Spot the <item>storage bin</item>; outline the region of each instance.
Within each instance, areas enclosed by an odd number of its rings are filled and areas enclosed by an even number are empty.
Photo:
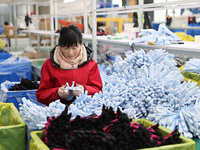
[[[46,59],[42,60],[32,60],[31,62],[32,66],[34,66],[40,69],[41,71],[42,66],[46,60]]]
[[[3,102],[9,103],[13,103],[18,110],[19,110],[19,103],[21,103],[21,99],[24,97],[25,97],[35,103],[41,105],[39,102],[37,102],[35,94],[37,90],[38,89],[33,90],[17,91],[9,91],[9,88],[12,88],[10,87],[16,84],[18,84],[21,82],[11,82],[7,81],[1,84],[1,96],[0,101]]]
[[[0,62],[2,62],[7,59],[11,57],[12,55],[9,53],[2,53],[4,52],[0,53]]]
[[[195,142],[192,140],[181,135],[180,138],[182,139],[182,143],[178,144],[175,144],[163,146],[151,148],[145,148],[140,150],[195,150]],[[44,140],[44,132],[42,131],[34,131],[30,133],[32,138],[30,144],[30,150],[50,150],[43,142],[42,140]],[[149,121],[145,119],[133,119],[132,123],[133,122],[137,122],[144,125],[146,128],[151,126],[156,123],[154,123]],[[158,130],[160,131],[163,137],[171,133],[172,132],[171,130],[161,126],[159,126]]]
[[[195,38],[195,35],[200,35],[200,30],[193,30],[193,35]],[[194,27],[200,27],[200,24],[198,23],[193,24]]]
[[[173,33],[178,32],[184,32],[184,30],[182,29],[170,29],[170,31],[175,32]]]
[[[158,31],[159,25],[162,23],[151,23],[152,26],[154,30]]]
[[[5,36],[1,35],[3,36],[0,35],[0,54],[2,52],[4,51],[2,51],[5,46],[6,48],[6,44],[5,43],[1,38]]]
[[[41,131],[35,131],[31,132],[31,137],[30,146],[30,150],[51,150],[44,144],[43,139],[44,141],[44,133],[41,129]]]
[[[193,138],[191,139],[195,141],[195,146],[196,150],[200,150],[200,139],[195,137],[196,138]]]
[[[193,36],[194,38],[194,34],[192,29],[188,29],[186,33],[189,35]],[[188,26],[193,26],[193,24],[188,24]]]
[[[4,32],[4,27],[2,26],[0,26],[0,34],[3,34]]]
[[[22,78],[26,78],[30,80],[31,80],[31,63],[28,59],[18,60],[20,59],[15,59],[11,57],[11,58],[5,60],[7,61],[0,62],[0,84],[7,80],[9,81],[16,82],[21,81]]]
[[[20,112],[20,114],[22,118],[22,120],[23,118],[27,126],[26,127],[26,149],[29,150],[30,150],[30,142],[31,138],[30,133],[33,131],[38,131],[39,129],[39,128],[30,124],[30,122],[26,122],[27,120],[25,115],[24,117],[24,114]],[[42,107],[45,107],[45,105],[38,102],[37,101],[36,96],[34,91],[32,94],[32,91],[30,95],[29,91],[30,92],[30,90],[28,91],[26,91],[29,98],[28,99],[34,103]],[[21,99],[17,101],[19,101],[22,99],[20,98]]]
[[[140,150],[195,150],[195,142],[193,140],[183,136],[184,135],[180,135],[181,140],[182,138],[182,143],[178,144],[174,144],[168,145],[158,147],[150,148],[145,148]],[[139,123],[144,125],[147,128],[155,124],[155,123],[152,122],[148,120],[144,119],[133,119],[132,123],[133,122],[135,122],[135,121]],[[158,129],[159,133],[160,131],[162,135],[162,137],[164,137],[171,133],[173,131],[169,129],[162,126],[159,126]]]
[[[200,35],[200,30],[192,29],[188,29],[187,32],[187,34],[192,35],[194,37],[196,35]],[[199,23],[191,23],[193,24],[188,24],[188,26],[197,27],[199,27],[200,26]]]
[[[22,118],[20,117],[19,113],[14,105],[10,103],[4,103],[0,102],[0,149],[3,150],[25,150],[25,139],[26,129],[26,125]]]

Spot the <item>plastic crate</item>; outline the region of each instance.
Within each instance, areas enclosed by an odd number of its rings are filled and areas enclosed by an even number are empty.
[[[12,82],[16,82],[21,81],[22,78],[26,78],[30,80],[31,80],[31,62],[29,60],[17,61],[12,61],[12,60],[8,62],[11,58],[7,59],[6,61],[0,62],[0,84],[7,80]]]
[[[200,150],[200,139],[198,138],[193,138],[192,140],[196,141],[195,142],[195,146],[196,150]]]
[[[192,29],[188,29],[186,32],[187,34],[193,36],[194,38],[194,34]],[[193,24],[188,24],[188,26],[193,26]]]
[[[42,68],[42,66],[44,63],[46,59],[44,60],[32,60],[31,62],[32,66],[34,66],[40,69]]]
[[[0,26],[0,34],[3,34],[4,32],[4,27],[2,26]]]
[[[151,24],[154,30],[155,29],[157,31],[158,31],[159,25],[162,23],[151,23]]]
[[[14,105],[9,103],[4,103],[0,102],[0,149],[3,150],[25,150],[25,141],[26,125],[22,118],[20,117],[19,113]]]
[[[200,30],[193,30],[193,35],[195,38],[195,35],[200,35]],[[192,25],[195,27],[200,27],[200,24],[198,23]]]
[[[175,144],[163,146],[151,148],[145,148],[140,150],[195,150],[195,142],[192,140],[181,135],[180,138],[182,139],[182,143],[179,144]],[[32,138],[30,144],[30,150],[50,150],[43,142],[42,140],[44,140],[44,132],[42,131],[34,131],[30,133]],[[156,123],[154,123],[149,121],[145,119],[133,119],[132,123],[133,122],[137,122],[144,125],[146,128],[151,126]],[[160,131],[163,137],[167,135],[172,132],[171,130],[161,126],[159,126],[158,130]]]
[[[184,32],[184,30],[182,29],[170,29],[170,31],[175,32],[173,33],[178,32]]]
[[[41,131],[35,131],[31,132],[31,137],[30,146],[30,150],[51,150],[48,148],[49,147],[45,145],[43,141],[44,139],[44,133],[41,129]]]
[[[2,62],[8,58],[10,58],[12,55],[9,53],[0,53],[0,62]]]
[[[3,102],[9,103],[13,103],[18,110],[19,110],[19,103],[21,103],[21,100],[24,96],[25,97],[33,102],[37,104],[39,104],[39,101],[38,103],[35,97],[35,94],[37,90],[38,89],[33,90],[17,91],[9,91],[9,88],[12,88],[10,87],[16,84],[16,83],[18,84],[21,82],[11,82],[7,81],[1,84],[1,96],[0,101]]]
[[[140,150],[195,150],[195,142],[193,140],[183,136],[184,135],[180,135],[181,140],[182,138],[182,143],[178,144],[174,144],[168,145],[158,147],[150,148],[145,148]],[[156,124],[148,120],[144,119],[133,119],[132,123],[133,122],[135,122],[135,121],[139,123],[144,125],[147,128],[153,125],[154,125]],[[159,126],[158,129],[160,133],[161,131],[162,137],[164,137],[171,133],[173,131],[169,129],[162,126]]]

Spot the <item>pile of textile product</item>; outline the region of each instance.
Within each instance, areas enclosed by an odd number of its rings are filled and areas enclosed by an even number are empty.
[[[32,81],[25,78],[22,78],[20,83],[16,83],[12,86],[11,87],[10,89],[9,87],[9,91],[18,91],[29,90],[38,89],[39,85],[36,81]]]
[[[87,91],[81,95],[69,106],[68,110],[72,115],[72,119],[79,115],[83,117],[86,117],[92,114],[100,115],[103,104],[108,107],[112,107],[116,111],[118,107],[123,112],[127,114],[129,118],[145,118],[173,130],[177,128],[180,133],[187,137],[191,138],[194,136],[200,137],[200,131],[198,130],[200,127],[200,115],[196,115],[200,113],[200,90],[195,83],[183,82],[183,76],[177,68],[172,55],[160,49],[151,51],[146,54],[143,50],[137,51],[123,59],[118,58],[112,66],[107,67],[103,65],[99,66],[100,71],[104,84],[102,92],[96,94],[92,97],[87,95]],[[22,104],[22,109],[20,110],[26,111]],[[40,122],[40,126],[45,125]],[[29,113],[30,115],[31,109],[30,108]]]
[[[200,59],[198,59],[192,58],[194,59],[190,59],[190,60],[185,62],[185,65],[181,66],[179,69],[183,75],[184,76],[184,80],[187,81],[191,80],[192,82],[196,82],[198,85],[199,87],[200,83]]]
[[[23,119],[26,123],[29,128],[36,128],[40,129],[44,127],[44,126],[47,122],[47,117],[51,117],[60,115],[64,109],[65,107],[65,105],[63,104],[58,100],[54,102],[50,103],[49,107],[45,106],[38,105],[35,103],[34,102],[35,100],[36,102],[36,96],[34,101],[32,100],[32,101],[23,97],[22,99],[22,103],[18,104],[21,106],[19,108],[20,114]]]
[[[184,67],[183,71],[186,72],[191,72],[195,73],[200,74],[200,59],[189,59],[191,60],[187,61]]]
[[[141,31],[140,35],[142,35],[142,37],[140,38],[136,38],[132,39],[129,43],[130,46],[132,46],[137,43],[152,42],[158,45],[169,45],[172,43],[170,42],[177,41],[182,41],[180,37],[179,37],[174,33],[168,29],[165,23],[163,23],[159,25],[158,31],[157,31],[153,29],[149,29],[145,30],[145,29]]]
[[[77,149],[86,150],[94,149],[99,150],[124,150],[146,148],[179,143],[182,141],[179,137],[180,135],[177,130],[173,131],[165,137],[162,137],[160,132],[157,129],[159,125],[153,125],[147,128],[137,122],[132,122],[125,113],[123,113],[118,109],[116,113],[114,112],[112,108],[106,108],[103,105],[103,109],[101,115],[97,116],[93,116],[83,117],[77,116],[75,119],[71,120],[71,113],[68,114],[68,107],[66,106],[65,110],[57,117],[49,117],[48,121],[43,130],[45,134],[45,142],[50,149],[63,148],[66,150],[79,150]]]
[[[181,67],[183,65],[188,61],[193,58],[187,56],[177,55],[179,56],[175,56],[174,59],[176,63],[177,68],[178,67]]]

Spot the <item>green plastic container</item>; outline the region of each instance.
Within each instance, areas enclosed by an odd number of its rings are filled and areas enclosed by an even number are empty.
[[[22,118],[21,118],[17,109],[12,103],[4,103],[0,102],[0,150],[25,150],[25,141],[26,129],[26,125]]]
[[[163,146],[152,148],[145,148],[140,150],[195,150],[195,142],[192,140],[181,135],[180,138],[182,139],[182,143],[178,144],[169,145]],[[44,140],[44,132],[42,131],[35,131],[31,132],[31,139],[32,137],[30,144],[30,150],[50,150],[43,142],[42,140]],[[145,119],[135,119],[131,122],[135,122],[135,121],[142,124],[146,127],[150,127],[151,125],[156,124]],[[161,126],[160,125],[158,129],[162,134],[162,136],[165,136],[172,132],[171,130]]]
[[[45,60],[39,60],[37,61],[32,61],[31,64],[36,67],[40,69],[41,69],[42,65],[43,65]]]
[[[200,139],[195,137],[196,138],[193,138],[191,139],[195,141],[195,146],[196,150],[200,150]]]
[[[44,137],[44,132],[42,131],[35,131],[31,132],[31,137],[30,146],[30,150],[51,150],[43,143]]]
[[[175,144],[163,146],[151,148],[146,148],[140,150],[195,150],[195,142],[191,139],[187,138],[182,135],[179,137],[182,139],[182,143],[178,144]],[[135,121],[139,123],[144,125],[146,128],[151,126],[155,124],[155,123],[152,122],[148,120],[144,119],[133,119],[132,123],[133,122],[135,122]],[[158,129],[161,133],[163,138],[164,137],[168,135],[168,134],[172,132],[173,131],[169,129],[162,126],[159,126]]]

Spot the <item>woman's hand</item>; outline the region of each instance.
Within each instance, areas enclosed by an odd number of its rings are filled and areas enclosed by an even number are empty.
[[[73,90],[72,93],[74,96],[78,96],[80,94],[84,92],[84,86],[83,85],[79,85],[79,83],[76,87],[76,89],[80,89],[78,90]]]
[[[66,89],[65,86],[63,86],[58,89],[58,94],[62,99],[66,99],[69,95],[69,89],[66,94],[65,89]]]

